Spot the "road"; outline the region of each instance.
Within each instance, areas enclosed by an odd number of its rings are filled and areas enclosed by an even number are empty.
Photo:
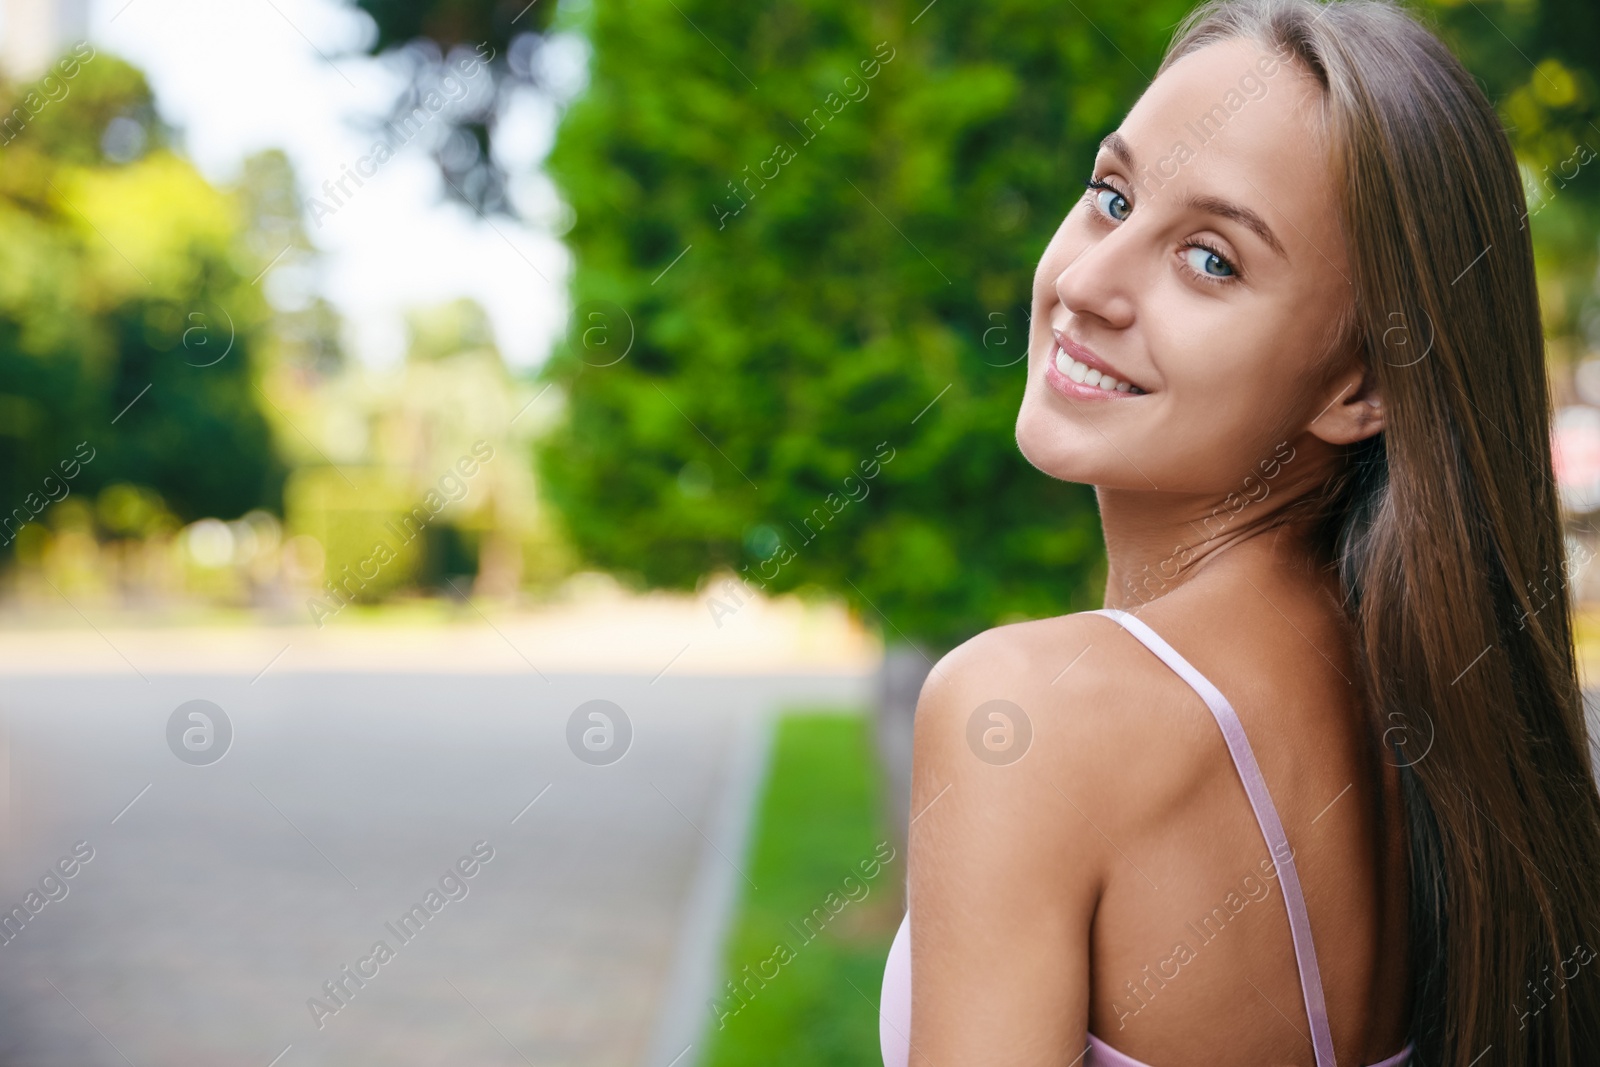
[[[0,951],[0,1066],[9,1067],[176,1067],[189,1064],[291,1067],[430,1064],[667,1067],[691,1029],[716,946],[707,946],[737,889],[741,808],[748,809],[764,714],[785,703],[860,703],[866,680],[843,673],[740,678],[438,673],[271,673],[252,682],[240,674],[10,676],[0,682],[5,781],[0,909],[15,912]],[[568,725],[576,709],[594,699],[615,702],[631,722],[631,741],[615,715]]]

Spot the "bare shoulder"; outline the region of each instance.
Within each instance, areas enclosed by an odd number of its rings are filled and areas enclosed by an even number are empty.
[[[1194,699],[1187,687],[1112,620],[1098,615],[1074,615],[995,628],[974,637],[941,659],[922,688],[915,722],[909,863],[914,977],[913,1043],[941,1062],[982,1062],[984,1050],[1024,1043],[1042,1050],[1081,1046],[1088,1010],[1091,934],[1097,909],[1120,858],[1117,850],[1160,822],[1159,809],[1183,790],[1188,758],[1172,730],[1154,728],[1162,701]]]
[[[951,759],[964,759],[985,766],[1015,766],[1014,787],[1049,785],[1059,793],[1069,781],[1075,792],[1118,798],[1130,778],[1139,782],[1140,805],[1161,803],[1163,790],[1149,788],[1152,780],[1181,790],[1195,764],[1193,739],[1215,730],[1209,720],[1193,713],[1204,708],[1187,685],[1111,618],[1085,613],[1001,626],[982,632],[950,652],[935,665],[923,687],[917,710],[916,758],[930,775],[958,772]],[[1134,815],[1128,803],[1118,802],[1117,810]]]

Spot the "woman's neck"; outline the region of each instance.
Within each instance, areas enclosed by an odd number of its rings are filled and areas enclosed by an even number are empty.
[[[1227,559],[1226,570],[1241,569],[1245,579],[1253,573],[1290,569],[1321,585],[1328,581],[1319,549],[1314,543],[1306,516],[1285,514],[1295,495],[1259,491],[1249,496],[1236,493],[1218,497],[1097,488],[1097,494],[1108,559],[1105,607],[1134,611],[1188,583],[1200,572],[1216,569],[1218,561]]]

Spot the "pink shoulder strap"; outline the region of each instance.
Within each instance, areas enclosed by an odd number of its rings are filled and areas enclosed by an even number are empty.
[[[1261,830],[1276,865],[1283,890],[1312,1037],[1317,1067],[1336,1067],[1321,978],[1302,890],[1283,826],[1237,714],[1219,690],[1143,621],[1132,614],[1118,609],[1103,609],[1085,613],[1103,615],[1118,623],[1195,690],[1216,718]]]

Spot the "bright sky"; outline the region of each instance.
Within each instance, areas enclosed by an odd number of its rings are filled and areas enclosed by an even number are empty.
[[[180,128],[187,153],[211,180],[224,184],[237,178],[243,158],[265,147],[281,147],[293,159],[304,200],[369,151],[376,137],[351,120],[383,113],[398,82],[396,73],[378,61],[352,56],[369,33],[366,17],[335,0],[90,0],[89,35],[95,46],[122,56],[146,71],[166,121]],[[372,366],[393,363],[404,353],[403,309],[471,295],[487,308],[508,362],[517,367],[538,364],[565,323],[564,288],[569,256],[551,229],[560,206],[554,188],[537,170],[554,137],[555,107],[530,94],[516,102],[510,121],[501,123],[497,154],[521,177],[513,195],[531,224],[487,223],[470,210],[441,200],[442,182],[424,147],[410,142],[332,215],[305,226],[326,255],[321,278],[312,283],[346,316],[349,351]],[[581,85],[586,57],[582,41],[568,36],[538,54],[573,92]]]

